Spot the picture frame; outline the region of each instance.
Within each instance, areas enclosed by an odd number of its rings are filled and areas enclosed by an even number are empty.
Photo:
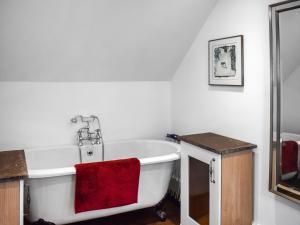
[[[244,64],[243,41],[243,35],[236,35],[238,36],[233,36],[219,39],[209,40],[208,44],[209,70],[209,85],[226,86],[244,86]]]

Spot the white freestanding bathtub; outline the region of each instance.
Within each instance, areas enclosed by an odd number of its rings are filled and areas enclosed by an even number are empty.
[[[58,224],[63,224],[97,218],[153,206],[160,202],[166,193],[171,176],[172,166],[174,161],[180,158],[180,148],[177,144],[165,141],[151,140],[133,140],[129,141],[123,141],[105,142],[104,155],[104,160],[109,160],[136,157],[140,159],[141,165],[138,198],[138,203],[114,208],[91,211],[76,214],[74,212],[75,169],[73,166],[80,162],[79,150],[77,146],[72,146],[54,147],[35,149],[26,149],[25,152],[29,176],[28,182],[29,186],[30,202],[30,221],[35,221],[40,218]]]

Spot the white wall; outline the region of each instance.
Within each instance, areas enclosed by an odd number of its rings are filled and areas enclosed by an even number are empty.
[[[287,79],[290,74],[292,74],[295,69],[299,66],[300,58],[300,44],[299,46],[300,34],[299,24],[300,18],[300,8],[280,13],[279,19],[280,35],[280,53],[281,67],[282,75],[283,79]]]
[[[163,138],[170,128],[170,82],[115,82],[93,83],[37,83],[15,82],[0,82],[0,149],[8,149],[66,144],[70,144],[75,143],[75,138],[76,132],[79,126],[70,123],[71,117],[81,113],[98,115],[102,124],[103,135],[105,140],[127,139],[134,138]]]
[[[283,82],[281,91],[282,93],[282,131],[285,132],[289,133],[300,134],[300,107],[299,103],[300,89],[300,66],[298,66],[295,71],[288,75],[286,79],[281,82]]]
[[[0,81],[113,81],[163,81],[170,80],[191,44],[195,36],[208,15],[216,0],[124,0],[11,0],[0,0]]]
[[[300,47],[299,43],[300,37],[300,31],[299,27],[300,19],[300,9],[296,9],[291,11],[287,11],[280,14],[279,20],[280,32],[280,54],[281,64],[282,86],[282,115],[282,128],[283,132],[291,133],[300,134],[300,105],[298,104],[299,100],[300,92]]]
[[[269,44],[268,8],[269,0],[219,0],[198,35],[174,77],[172,85],[172,121],[173,131],[179,134],[197,133],[210,131],[258,144],[258,148],[255,151],[255,192],[254,223],[262,225],[299,225],[300,217],[300,206],[276,196],[268,191],[269,155],[269,119],[270,95]],[[208,54],[207,50],[208,40],[240,34],[244,35],[244,47],[245,87],[216,87],[208,85]]]

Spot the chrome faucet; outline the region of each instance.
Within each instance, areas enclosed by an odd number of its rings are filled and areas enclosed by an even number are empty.
[[[80,122],[85,123],[86,123],[86,125],[78,130],[77,133],[78,145],[81,146],[86,142],[93,145],[94,144],[100,144],[103,142],[101,130],[100,121],[98,117],[94,115],[89,116],[85,116],[79,115],[72,118],[71,117],[71,122],[74,123]],[[90,123],[92,123],[96,121],[97,122],[98,128],[96,129],[92,132],[90,130]]]

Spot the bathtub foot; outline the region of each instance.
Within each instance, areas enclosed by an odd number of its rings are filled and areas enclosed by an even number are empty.
[[[160,210],[156,210],[155,212],[158,217],[160,220],[162,222],[166,221],[167,215],[164,211]]]
[[[163,208],[165,204],[166,200],[166,196],[155,206],[154,211],[156,215],[160,220],[161,221],[163,222],[166,221],[167,215],[163,210]]]
[[[45,221],[46,220],[40,219],[37,221],[30,224],[33,225],[56,225],[54,223]]]

